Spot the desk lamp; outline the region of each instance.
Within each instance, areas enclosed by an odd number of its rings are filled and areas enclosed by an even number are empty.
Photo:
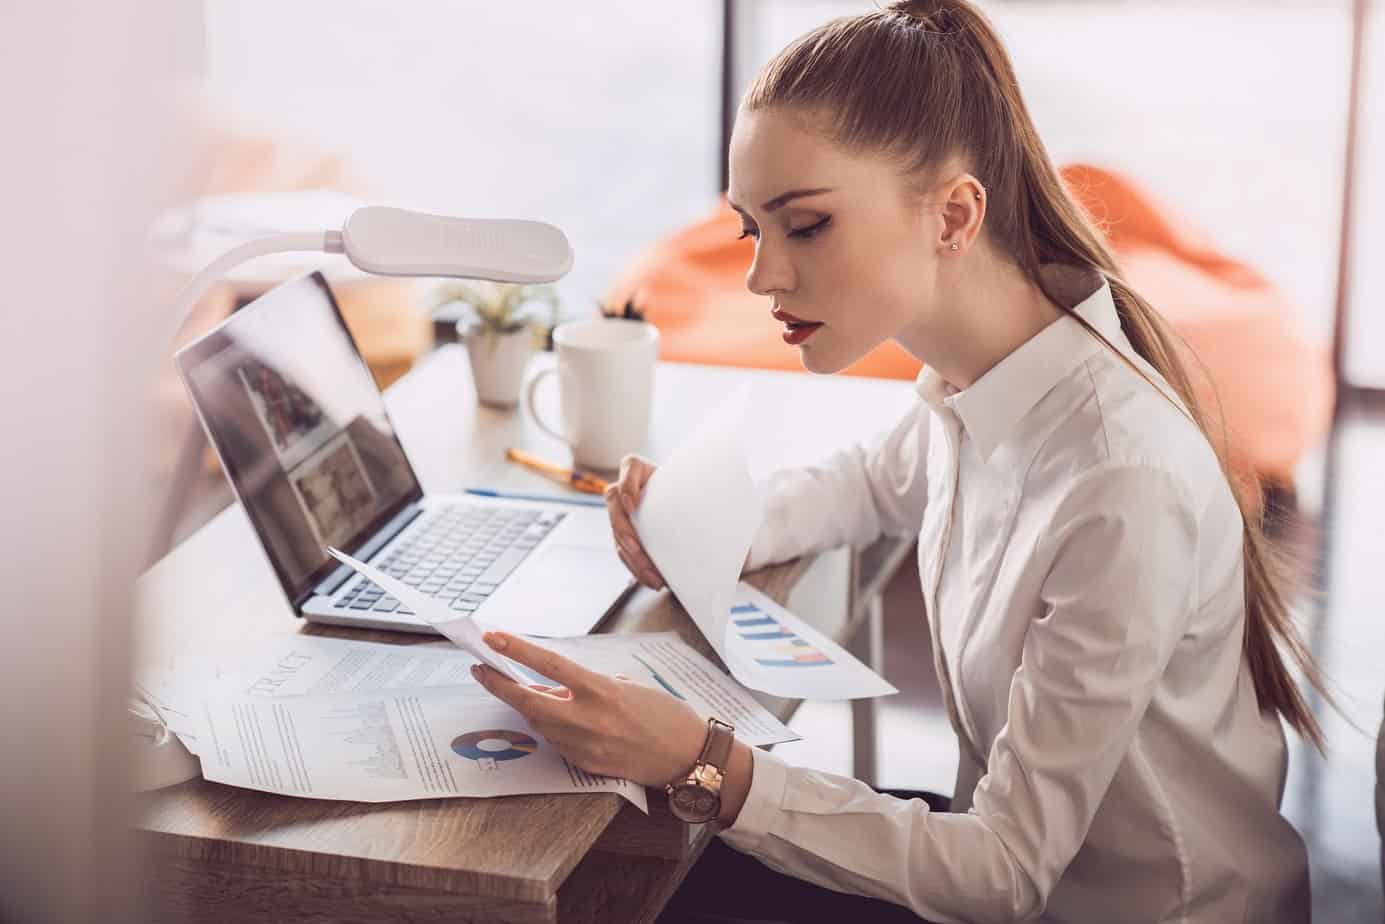
[[[544,283],[558,280],[572,268],[573,252],[564,232],[550,224],[526,220],[452,218],[381,206],[360,207],[348,217],[341,230],[276,234],[235,246],[196,274],[179,295],[174,316],[180,326],[206,291],[234,267],[256,257],[275,253],[308,251],[344,254],[360,270],[377,275],[460,277],[511,283]],[[156,698],[141,689],[130,705],[131,726],[136,738],[133,781],[138,790],[159,788],[201,775],[200,764],[168,730]]]
[[[199,272],[180,293],[174,316],[180,325],[206,291],[234,267],[255,257],[284,252],[312,252],[343,253],[360,270],[377,275],[457,277],[523,284],[552,282],[564,276],[572,268],[573,252],[564,232],[550,224],[527,220],[454,218],[382,206],[360,207],[348,217],[341,230],[275,234],[234,247]]]

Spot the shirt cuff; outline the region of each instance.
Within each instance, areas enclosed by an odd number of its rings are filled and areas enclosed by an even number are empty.
[[[781,760],[761,748],[751,748],[753,767],[751,785],[735,823],[720,832],[720,836],[733,847],[744,852],[755,853],[768,833],[776,814],[780,811],[787,784],[788,766]]]

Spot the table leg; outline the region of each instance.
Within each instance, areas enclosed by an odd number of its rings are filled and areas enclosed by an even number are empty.
[[[853,776],[871,786],[877,783],[877,746],[875,701],[869,697],[851,701],[852,720]],[[864,603],[865,618],[855,633],[849,648],[853,654],[877,672],[883,671],[883,602],[881,593],[875,591]]]

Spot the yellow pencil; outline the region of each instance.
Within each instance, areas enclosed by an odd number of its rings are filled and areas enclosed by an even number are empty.
[[[565,468],[559,465],[540,458],[522,450],[510,448],[505,451],[507,459],[544,475],[558,482],[566,484],[580,492],[594,494],[604,493],[609,483],[597,476],[578,470]]]

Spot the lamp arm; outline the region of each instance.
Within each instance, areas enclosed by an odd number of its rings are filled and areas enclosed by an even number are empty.
[[[293,252],[316,252],[339,253],[343,252],[341,231],[330,230],[315,232],[283,233],[243,243],[226,252],[195,275],[179,294],[172,314],[175,332],[183,325],[198,302],[214,284],[233,268],[253,258],[276,253]]]

